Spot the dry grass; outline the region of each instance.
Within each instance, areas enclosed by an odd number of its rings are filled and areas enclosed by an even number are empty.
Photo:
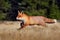
[[[28,26],[20,30],[16,30],[19,28],[19,22],[14,22],[10,21],[12,22],[2,22],[4,23],[0,22],[0,40],[60,40],[60,25],[59,27],[60,23],[52,24],[47,24],[47,27],[37,26]]]

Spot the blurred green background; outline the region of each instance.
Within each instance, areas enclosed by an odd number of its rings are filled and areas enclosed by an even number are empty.
[[[30,15],[34,16],[32,15],[38,16],[36,15],[42,16],[40,15],[47,17],[48,18],[52,18],[60,20],[60,1],[58,0],[0,0],[0,20],[12,20],[12,21],[16,20],[16,17],[18,13],[18,10],[21,10],[25,12],[26,14]]]

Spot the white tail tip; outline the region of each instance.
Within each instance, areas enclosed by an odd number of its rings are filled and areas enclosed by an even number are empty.
[[[54,18],[55,24],[57,22],[56,18],[55,20]]]

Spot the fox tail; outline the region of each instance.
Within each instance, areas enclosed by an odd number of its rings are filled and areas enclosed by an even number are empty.
[[[55,19],[53,19],[56,24],[57,22],[57,20]]]

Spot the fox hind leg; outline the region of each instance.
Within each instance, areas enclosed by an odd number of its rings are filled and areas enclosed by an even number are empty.
[[[47,26],[45,22],[43,21],[41,21],[40,24],[41,25],[46,27]]]

